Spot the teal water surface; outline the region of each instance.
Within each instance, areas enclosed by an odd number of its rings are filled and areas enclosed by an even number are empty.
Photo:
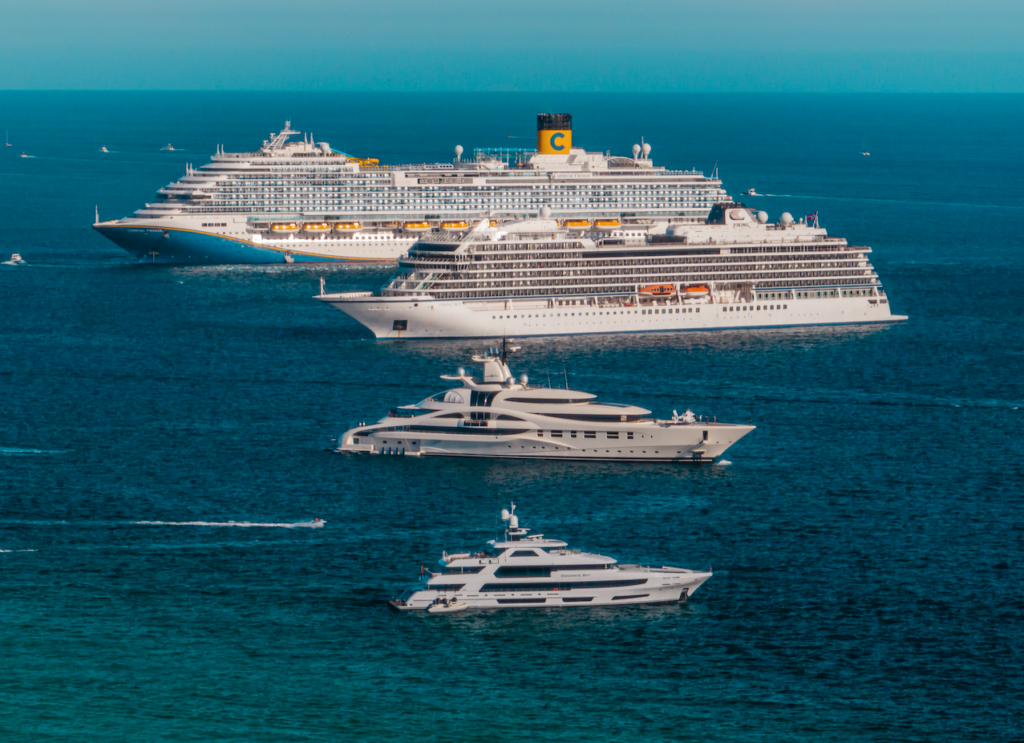
[[[0,268],[0,735],[3,741],[638,740],[737,741],[980,741],[1021,739],[1023,630],[1024,270],[1019,224],[1024,214],[1024,98],[1017,96],[653,96],[0,93],[0,123],[15,144],[0,154],[0,255],[21,252],[30,265]],[[772,214],[817,212],[830,233],[868,246],[902,325],[872,327],[529,339],[514,367],[542,384],[567,372],[570,386],[666,414],[685,408],[759,426],[717,465],[708,467],[341,457],[324,450],[339,432],[446,387],[438,378],[481,349],[471,342],[377,342],[347,317],[311,299],[323,273],[331,290],[374,289],[390,275],[387,268],[140,267],[89,228],[97,205],[102,219],[128,215],[222,143],[228,151],[250,149],[287,120],[339,149],[392,162],[448,159],[453,148],[529,143],[537,110],[572,111],[577,145],[624,154],[643,136],[657,164],[719,171],[730,194],[772,194],[743,200]],[[687,605],[429,616],[393,614],[385,604],[446,550],[479,546],[494,535],[498,511],[514,499],[527,526],[624,561],[713,569],[715,574]]]

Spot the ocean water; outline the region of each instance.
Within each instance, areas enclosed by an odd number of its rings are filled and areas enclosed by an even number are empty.
[[[14,145],[0,153],[0,255],[21,252],[30,265],[0,268],[0,738],[5,741],[487,741],[912,741],[1015,740],[1024,736],[1024,497],[1024,258],[1019,224],[1024,216],[1024,96],[745,96],[20,93],[0,92],[0,122]],[[829,232],[869,246],[895,311],[911,319],[895,326],[530,339],[514,365],[542,384],[568,373],[569,385],[666,414],[686,408],[759,427],[726,455],[730,463],[706,467],[341,457],[324,450],[348,426],[445,388],[437,376],[467,362],[479,343],[375,341],[349,318],[311,299],[323,274],[332,290],[374,288],[390,275],[386,268],[141,267],[89,228],[97,205],[101,219],[127,215],[221,143],[229,150],[252,148],[286,120],[343,150],[388,162],[446,159],[454,146],[529,146],[537,110],[572,111],[577,145],[625,153],[643,135],[657,163],[719,171],[730,193],[772,194],[744,200],[774,216],[816,211]],[[478,546],[495,534],[498,510],[515,500],[527,526],[624,560],[714,569],[715,576],[685,605],[416,616],[394,614],[385,604],[447,549]]]

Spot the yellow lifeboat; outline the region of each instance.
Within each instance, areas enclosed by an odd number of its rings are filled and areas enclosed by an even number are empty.
[[[361,223],[357,222],[339,222],[334,225],[334,230],[341,234],[350,234],[358,232],[363,229]]]
[[[658,284],[644,287],[640,290],[640,294],[658,297],[674,296],[677,292],[675,286],[671,284]]]
[[[298,232],[300,228],[299,224],[294,222],[290,222],[286,223],[275,223],[271,224],[270,230],[272,234],[293,234]]]
[[[707,296],[710,292],[708,287],[703,285],[687,286],[683,288],[683,298],[693,298]]]
[[[403,230],[410,232],[422,232],[430,230],[430,224],[427,222],[406,222],[403,226]]]
[[[575,230],[582,230],[589,229],[591,225],[589,220],[564,220],[563,225],[566,229]]]
[[[490,223],[490,227],[494,227],[498,225],[500,223],[496,220],[491,220]]]
[[[449,222],[442,222],[441,227],[443,230],[450,231],[459,231],[468,229],[469,226],[467,222],[463,221],[453,221]]]
[[[600,219],[595,221],[594,225],[597,229],[609,231],[617,229],[621,227],[621,222],[617,219]]]
[[[319,223],[305,223],[303,226],[303,231],[312,234],[326,234],[330,232],[332,228],[331,225],[325,222]]]

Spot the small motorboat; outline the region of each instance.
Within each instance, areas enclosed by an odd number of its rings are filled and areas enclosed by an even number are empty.
[[[162,151],[175,151],[175,149],[169,142],[165,147],[161,148]]]
[[[427,609],[428,613],[443,614],[460,612],[470,607],[468,603],[455,599],[451,599],[440,597],[433,602]]]
[[[591,225],[589,220],[580,219],[578,220],[564,220],[563,227],[570,230],[585,230],[590,229]]]
[[[860,154],[863,156],[870,156],[870,152],[866,151],[864,151]]]
[[[362,224],[358,222],[342,222],[334,224],[334,230],[340,234],[353,234],[361,231],[363,228]]]
[[[270,229],[272,234],[294,234],[298,232],[300,228],[299,224],[295,222],[290,222],[286,223],[272,223]]]
[[[677,293],[676,287],[671,284],[660,284],[656,285],[650,285],[642,288],[639,293],[646,295],[658,297],[673,296]]]
[[[26,265],[26,260],[25,262],[19,253],[13,253],[10,260],[2,262],[2,265]]]
[[[748,189],[747,195],[750,196],[760,196],[760,194],[756,193],[756,189],[752,187],[752,188]]]
[[[103,153],[109,153],[109,151],[105,146],[101,146],[101,150],[99,150]]]

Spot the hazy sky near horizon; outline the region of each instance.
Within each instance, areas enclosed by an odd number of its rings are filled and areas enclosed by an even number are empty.
[[[0,12],[0,89],[500,91],[797,92],[1024,92],[1024,0],[775,0],[739,0],[615,2],[608,0],[528,0],[490,3],[477,0],[379,0],[363,3],[322,0],[177,0],[173,2],[145,0],[36,0],[7,4]]]

